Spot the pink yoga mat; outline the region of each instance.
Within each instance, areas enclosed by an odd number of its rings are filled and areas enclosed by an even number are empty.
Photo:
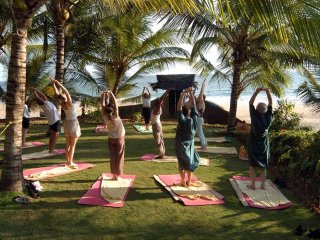
[[[266,209],[274,210],[278,210],[288,208],[292,206],[292,204],[291,202],[284,204],[282,204],[277,207],[270,207],[272,208],[265,207],[258,205],[257,205],[251,200],[249,196],[242,192],[243,195],[246,201],[249,205],[250,207]],[[234,180],[243,181],[250,181],[251,179],[250,177],[242,176],[234,176],[232,177]],[[271,186],[275,189],[279,191],[276,185],[271,182]],[[260,182],[263,180],[259,177],[257,177],[256,176],[255,181]]]
[[[143,155],[140,159],[146,161],[150,161],[154,159],[158,156],[160,155],[152,154],[147,154]]]
[[[41,142],[27,142],[27,145],[21,148],[25,149],[29,148],[38,147],[46,145],[45,143]],[[0,151],[4,151],[4,146],[0,146]]]
[[[23,171],[23,176],[26,177],[31,174],[38,173],[43,171],[47,171],[53,169],[57,167],[65,166],[65,164],[56,164],[58,165],[54,165],[43,167],[37,168],[27,169]],[[95,165],[87,163],[76,162],[77,165],[78,163],[78,167],[77,169],[73,169],[72,172],[80,171],[86,169],[94,167]],[[59,174],[62,175],[64,174]],[[58,176],[57,174],[56,176]]]
[[[99,125],[95,128],[95,132],[98,133],[107,133],[107,131],[104,126],[105,125]]]
[[[179,199],[187,206],[194,206],[211,205],[224,204],[223,197],[223,196],[213,190],[210,191],[218,198],[218,199],[214,201],[212,200],[208,200],[200,199],[192,200],[184,197],[178,196]],[[174,184],[177,184],[181,182],[181,179],[179,174],[175,174],[177,175],[158,175],[158,176],[162,182],[163,183],[160,182],[164,187],[169,186],[169,187]],[[193,173],[192,180],[192,181],[196,181],[197,180],[196,175],[195,177]]]
[[[152,154],[147,153],[149,154],[145,154],[139,159],[146,161],[155,161],[158,162],[156,161],[166,162],[166,157],[163,161],[162,159],[157,159],[155,158],[160,155]],[[209,166],[210,164],[210,163],[209,159],[205,158],[201,158],[201,160],[199,166]],[[175,156],[167,156],[167,160],[168,160],[172,160],[171,161],[167,161],[168,162],[175,162],[175,161],[172,161],[174,159],[176,159],[176,160],[177,163],[179,161],[177,160]]]
[[[100,190],[102,176],[101,175],[98,179],[78,202],[78,204],[91,205],[101,206],[108,207],[120,208],[124,206],[124,202],[129,192],[134,180],[135,180],[135,175],[121,175],[120,178],[125,178],[132,179],[130,186],[128,188],[126,193],[124,197],[120,203],[113,204],[108,202],[104,199],[101,197]],[[103,174],[109,177],[113,176],[110,174],[105,173]]]
[[[40,159],[44,158],[48,158],[56,156],[65,154],[65,149],[55,149],[53,154],[46,153],[42,152],[38,152],[39,153],[43,153],[43,155],[39,154],[41,155],[34,155],[38,153],[36,152],[32,153],[24,154],[22,156],[22,161],[27,160]]]
[[[45,146],[46,144],[42,142],[38,142],[37,141],[33,142],[30,143],[28,142],[25,144],[28,144],[24,147],[22,148],[29,148],[36,147]]]

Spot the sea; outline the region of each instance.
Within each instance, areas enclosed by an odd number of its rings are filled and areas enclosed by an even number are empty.
[[[221,82],[219,83],[213,79],[212,80],[210,75],[207,79],[207,82],[205,92],[208,101],[211,101],[217,104],[220,102],[225,103],[230,101],[231,88],[231,84],[228,82]],[[162,95],[164,91],[163,90],[153,91],[152,90],[149,84],[157,82],[157,78],[156,75],[145,75],[135,81],[136,87],[132,91],[127,94],[125,98],[129,98],[141,95],[144,86],[148,87],[151,92],[152,98],[156,98]],[[291,102],[296,103],[301,103],[301,99],[297,96],[296,92],[295,92],[299,85],[305,81],[304,77],[295,71],[291,71],[287,72],[292,76],[292,81],[289,87],[285,89],[284,95],[280,98],[273,96],[276,100],[282,99],[286,99]],[[248,102],[252,95],[255,89],[248,88],[241,94],[239,99],[239,103]],[[195,81],[198,82],[198,88],[196,94],[199,93],[201,85],[204,79],[199,75],[195,73]],[[6,81],[0,81],[0,86],[4,89],[6,89]],[[266,100],[266,96],[262,95],[257,97],[262,100]]]
[[[231,84],[228,82],[218,82],[213,79],[210,75],[207,79],[206,88],[205,87],[206,100],[211,101],[217,104],[222,103],[230,102],[231,88]],[[291,102],[296,103],[300,103],[302,102],[295,92],[299,85],[303,83],[306,80],[304,76],[301,75],[295,71],[289,71],[288,74],[290,74],[292,78],[292,82],[290,83],[289,87],[285,89],[284,95],[280,97],[272,96],[276,101],[282,99],[286,99]],[[128,98],[140,95],[144,86],[148,87],[151,92],[153,98],[159,97],[163,94],[164,90],[159,90],[155,92],[151,90],[150,83],[154,83],[157,82],[156,75],[145,75],[136,81],[136,88],[130,92],[127,96]],[[239,103],[248,103],[255,89],[247,88],[240,96]],[[201,85],[204,79],[199,75],[195,73],[195,81],[198,82],[198,88],[196,94],[200,92]],[[266,101],[267,99],[265,94],[260,94],[262,95],[257,97],[257,100]]]

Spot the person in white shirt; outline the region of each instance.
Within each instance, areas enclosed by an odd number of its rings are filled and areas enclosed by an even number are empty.
[[[30,116],[27,104],[25,102],[23,115],[22,128],[22,147],[25,147],[26,145],[26,137],[28,129],[30,125]]]
[[[63,120],[64,131],[66,139],[66,149],[65,154],[67,163],[67,167],[75,169],[79,166],[73,162],[75,148],[77,141],[81,134],[80,126],[77,117],[77,112],[74,104],[73,104],[71,96],[66,88],[58,81],[51,78],[50,79],[56,95],[60,101],[61,107],[64,112],[66,117],[64,121]],[[62,93],[58,90],[61,89]]]
[[[123,175],[124,162],[125,144],[125,129],[122,122],[121,118],[119,116],[118,106],[117,101],[115,97],[111,91],[101,92],[101,100],[102,112],[103,118],[108,129],[108,145],[110,156],[110,169],[113,176],[112,180],[117,180],[120,175]],[[110,99],[106,105],[106,98]]]
[[[44,113],[48,120],[49,127],[51,131],[49,142],[49,153],[54,153],[54,151],[58,136],[59,136],[61,128],[60,118],[58,114],[57,109],[54,104],[49,101],[48,100],[46,96],[42,92],[35,88],[32,88],[33,93],[36,99],[37,104],[38,104]]]
[[[145,122],[146,130],[150,130],[150,124],[151,108],[151,95],[147,87],[144,87],[142,92],[143,110],[143,117]]]

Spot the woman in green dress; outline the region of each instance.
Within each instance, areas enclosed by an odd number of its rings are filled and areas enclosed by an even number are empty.
[[[195,106],[195,101],[194,97],[192,93],[192,89],[191,87],[186,90],[182,91],[178,103],[177,107],[178,113],[178,124],[176,132],[175,143],[175,148],[176,154],[178,161],[179,167],[179,171],[181,178],[181,185],[185,187],[190,186],[192,177],[192,172],[198,167],[200,158],[198,154],[195,150],[194,143],[194,137],[196,133],[197,123],[197,114]],[[188,95],[191,103],[186,105],[189,107],[183,106],[183,101],[186,95]],[[186,174],[187,176],[187,182],[186,179]]]
[[[250,167],[249,168],[249,172],[251,180],[251,184],[246,186],[249,188],[255,190],[256,188],[255,183],[256,171],[257,167],[260,171],[260,177],[262,178],[261,185],[261,189],[265,189],[266,169],[268,166],[270,156],[269,145],[269,140],[268,131],[271,124],[272,118],[272,98],[268,88],[258,88],[252,96],[249,102],[250,113],[251,121],[251,128],[248,140],[248,155]],[[265,91],[268,99],[268,105],[261,102],[257,104],[256,108],[253,106],[257,94],[262,91]]]

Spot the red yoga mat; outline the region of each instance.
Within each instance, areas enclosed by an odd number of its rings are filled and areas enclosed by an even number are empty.
[[[124,197],[120,203],[117,203],[113,204],[108,202],[104,199],[101,196],[100,189],[102,176],[101,175],[98,179],[91,187],[82,198],[78,200],[78,204],[91,205],[101,206],[108,207],[120,208],[124,206],[124,203],[126,198],[135,179],[135,175],[122,175],[119,177],[124,178],[130,179],[132,180],[130,184]],[[103,175],[105,175],[108,177],[113,177],[111,176],[113,175],[104,173]]]
[[[55,168],[64,166],[67,164],[57,164],[55,165],[54,165],[43,167],[28,169],[27,169],[23,171],[23,176],[26,177],[31,174],[38,173],[43,171],[47,171]],[[95,166],[95,165],[87,163],[77,162],[75,163],[79,166],[78,167],[77,169],[71,169],[73,170],[69,173],[79,171],[91,168]],[[58,175],[54,175],[57,176],[62,175],[64,174],[60,174]]]
[[[178,196],[177,197],[187,206],[194,206],[211,205],[224,204],[223,197],[224,199],[224,197],[212,189],[209,191],[214,194],[218,199],[213,201],[214,200],[207,200],[199,198],[199,199],[192,200],[184,197]],[[161,181],[158,181],[157,178],[155,178],[158,182],[166,188],[171,186],[175,184],[177,184],[181,182],[181,179],[179,174],[175,174],[177,175],[158,175]],[[192,180],[192,181],[196,181],[198,180],[194,174],[193,173]]]

